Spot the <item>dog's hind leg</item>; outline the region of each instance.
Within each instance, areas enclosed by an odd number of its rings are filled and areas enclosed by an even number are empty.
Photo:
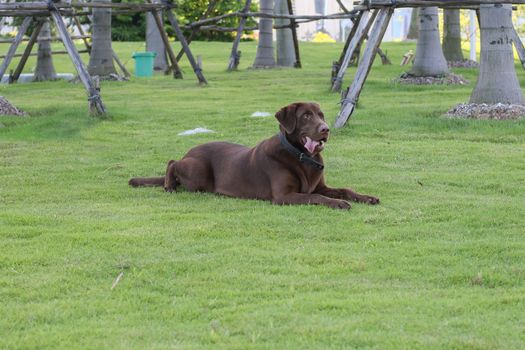
[[[180,184],[186,189],[191,192],[199,191],[208,192],[214,192],[214,181],[213,172],[211,167],[207,160],[191,157],[187,157],[181,160],[168,163],[168,170],[166,176],[166,183],[165,187],[167,192],[171,188]]]
[[[176,168],[175,170],[176,161],[171,159],[168,163],[166,173],[164,180],[164,188],[166,192],[173,192],[180,183],[176,175]]]

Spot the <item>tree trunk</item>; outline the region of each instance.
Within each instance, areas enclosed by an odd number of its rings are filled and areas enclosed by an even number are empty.
[[[267,68],[275,66],[272,29],[273,25],[273,20],[270,18],[260,18],[259,23],[259,39],[255,61],[253,65],[254,68]],[[260,0],[260,11],[272,15],[273,11],[274,0]]]
[[[294,67],[296,60],[295,56],[293,38],[291,29],[287,28],[277,29],[276,32],[277,61],[278,66]],[[288,15],[289,11],[288,7],[287,0],[275,0],[275,13]],[[275,19],[276,26],[283,25],[290,25],[290,20],[286,19]]]
[[[88,72],[92,76],[96,75],[101,76],[107,76],[111,74],[117,74],[113,61],[112,55],[111,36],[111,8],[93,8],[92,13],[92,46],[88,68]],[[110,0],[92,0],[92,2],[109,3],[112,1]]]
[[[481,103],[494,104],[498,103],[513,104],[524,104],[524,99],[515,70],[512,43],[512,8],[511,4],[505,4],[503,5],[480,5],[480,11],[481,53],[479,74],[477,83],[472,93],[470,100],[471,103]]]
[[[409,30],[407,34],[407,39],[417,40],[418,38],[418,19],[419,9],[417,8],[413,8],[411,14],[411,18],[409,28]]]
[[[419,15],[419,38],[417,44],[413,68],[410,73],[415,76],[440,76],[448,73],[448,66],[442,51],[440,43],[438,16],[438,7],[426,7],[424,8],[420,8]]]
[[[443,41],[442,45],[443,53],[447,61],[460,61],[464,60],[463,53],[461,47],[461,39],[460,16],[460,9],[444,9],[443,24]]]
[[[168,67],[165,47],[155,21],[151,13],[147,12],[146,15],[146,51],[156,52],[156,56],[154,62],[154,70],[158,70],[165,71]]]
[[[37,63],[35,72],[34,77],[34,81],[56,80],[56,73],[52,59],[51,40],[50,41],[51,36],[50,23],[49,18],[42,19],[44,22],[38,37],[38,50]]]

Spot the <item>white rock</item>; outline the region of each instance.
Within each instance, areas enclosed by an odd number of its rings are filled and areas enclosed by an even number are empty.
[[[215,131],[204,128],[199,127],[194,129],[184,131],[178,134],[180,136],[192,135],[202,133],[215,133],[213,132]]]
[[[272,115],[271,113],[267,112],[259,111],[257,111],[251,114],[252,117],[267,117]]]

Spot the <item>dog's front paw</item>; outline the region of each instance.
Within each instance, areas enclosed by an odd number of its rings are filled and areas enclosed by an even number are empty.
[[[175,188],[171,187],[167,187],[165,186],[164,188],[165,192],[171,193],[174,192]]]
[[[376,205],[380,203],[380,202],[379,198],[371,196],[364,195],[360,202],[372,205]]]
[[[343,200],[333,200],[328,203],[329,208],[330,207],[336,209],[340,209],[347,210],[351,208],[351,204],[347,201]]]

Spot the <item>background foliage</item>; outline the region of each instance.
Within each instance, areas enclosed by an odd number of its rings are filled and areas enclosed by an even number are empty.
[[[145,31],[146,23],[145,14],[141,13],[132,15],[121,15],[113,16],[112,23],[112,39],[115,41],[143,41],[145,37]],[[190,23],[199,20],[206,11],[208,6],[209,0],[183,0],[177,2],[178,7],[175,10],[181,25]],[[217,16],[228,13],[242,10],[245,1],[235,0],[218,1],[218,3],[209,17]],[[235,33],[231,32],[202,31],[195,36],[196,40],[200,40],[231,41]],[[239,23],[239,17],[233,17],[223,20],[220,24],[221,26],[232,27],[237,27]],[[174,32],[167,20],[164,24],[167,31],[170,36],[175,36]],[[257,23],[252,19],[248,19],[247,26],[252,26]],[[257,11],[257,5],[251,4],[251,11]],[[138,0],[125,1],[119,0],[115,2],[142,2]],[[190,32],[186,31],[187,35]]]

